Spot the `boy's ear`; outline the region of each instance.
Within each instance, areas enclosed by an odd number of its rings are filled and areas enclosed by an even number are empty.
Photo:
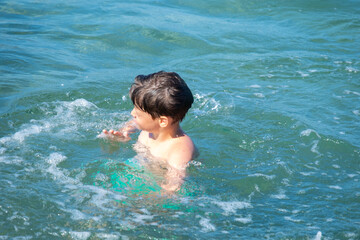
[[[164,127],[168,126],[169,122],[169,121],[168,117],[164,116],[160,116],[159,119],[159,123],[160,127]]]

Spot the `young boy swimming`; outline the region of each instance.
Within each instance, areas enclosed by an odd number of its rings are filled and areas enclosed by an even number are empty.
[[[127,123],[120,131],[109,130],[111,131],[103,130],[103,133],[110,138],[119,141],[126,141],[130,140],[130,135],[137,129],[141,130],[138,141],[141,145],[145,146],[152,157],[167,164],[169,168],[165,177],[167,182],[161,186],[164,190],[173,192],[179,189],[185,176],[188,162],[192,160],[196,151],[195,145],[189,136],[181,129],[180,124],[194,101],[192,93],[183,79],[177,73],[160,71],[149,75],[140,75],[135,78],[130,90],[130,96],[134,106],[131,112],[133,119]]]

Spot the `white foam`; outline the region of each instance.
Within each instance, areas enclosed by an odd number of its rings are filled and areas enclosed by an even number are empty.
[[[101,239],[110,240],[115,240],[120,239],[120,236],[119,236],[115,234],[99,233],[97,233],[96,236]],[[121,238],[125,240],[126,239],[128,239],[127,237],[125,238],[125,236],[121,236]]]
[[[251,223],[252,222],[252,218],[250,215],[246,217],[239,217],[235,218],[235,221],[245,224]]]
[[[353,94],[359,96],[360,96],[360,93],[354,91],[348,90],[344,90],[344,93],[350,95],[348,94]]]
[[[261,86],[256,84],[248,86],[251,88],[261,88]]]
[[[301,175],[306,176],[310,176],[316,173],[312,172],[299,172]]]
[[[67,159],[67,157],[57,152],[53,153],[51,153],[45,160],[50,166],[46,169],[47,173],[51,174],[53,179],[59,181],[63,184],[67,184],[69,188],[75,188],[72,186],[79,184],[77,180],[70,177],[68,175],[66,170],[58,168],[57,165],[66,159]]]
[[[307,130],[303,130],[300,134],[301,137],[308,136],[310,136],[311,133],[317,134],[315,135],[319,138],[321,138],[321,137],[315,130],[311,129],[305,129]]]
[[[277,164],[281,166],[288,174],[292,175],[293,174],[293,170],[291,170],[285,162],[281,161],[280,161],[275,164]]]
[[[330,185],[329,188],[338,190],[342,190],[342,187],[341,187],[337,185]]]
[[[297,194],[302,195],[303,195],[307,192],[304,190],[299,190],[297,193]]]
[[[272,198],[279,199],[287,199],[288,197],[286,195],[284,190],[282,189],[281,188],[277,194],[275,194],[271,195]]]
[[[352,113],[358,116],[360,116],[360,110],[355,110],[351,111],[354,112]]]
[[[50,132],[53,134],[61,134],[59,135],[72,138],[75,136],[79,136],[78,132],[79,126],[88,129],[94,128],[94,123],[89,122],[82,119],[89,116],[84,116],[84,113],[89,113],[90,110],[97,110],[98,109],[96,105],[84,99],[77,99],[71,102],[63,102],[43,103],[43,105],[39,107],[45,114],[45,118],[38,120],[30,120],[30,122],[22,125],[20,128],[20,130],[9,136],[4,137],[0,138],[0,143],[5,144],[12,142],[23,143],[26,138],[45,132]],[[97,114],[93,111],[91,112],[92,115]],[[55,106],[55,109],[52,108]]]
[[[26,225],[26,226],[30,225],[29,218],[28,216],[24,215],[24,213],[20,213],[16,211],[14,212],[13,212],[12,216],[8,217],[7,220],[10,221],[17,220],[15,221],[19,221],[23,224],[21,225]]]
[[[216,229],[216,227],[212,224],[210,223],[210,219],[199,216],[198,217],[200,218],[199,223],[202,228],[202,231],[205,232],[215,231]]]
[[[70,236],[75,239],[78,240],[87,240],[91,235],[91,233],[89,232],[81,232],[72,231],[68,233],[71,235]]]
[[[139,224],[142,224],[140,225],[147,223],[144,221],[147,221],[152,220],[154,216],[146,214],[147,213],[143,214],[138,213],[134,213],[132,214],[133,218],[131,220]]]
[[[304,73],[300,71],[297,71],[298,75],[299,74],[303,77],[307,77],[310,75],[308,73]]]
[[[245,97],[243,97],[239,95],[234,96],[241,99],[248,99]]]
[[[18,165],[22,163],[23,161],[23,159],[17,156],[0,156],[0,161],[1,163]]]
[[[224,213],[224,215],[235,214],[238,209],[251,208],[252,206],[251,204],[247,202],[237,201],[224,202],[220,201],[214,201],[213,203],[217,205],[223,209]]]
[[[336,169],[340,169],[342,167],[338,166],[340,165],[334,164],[331,166]]]
[[[94,193],[91,198],[91,202],[96,206],[99,208],[100,208],[105,211],[110,210],[108,211],[112,211],[113,210],[108,208],[107,209],[106,204],[113,200],[122,200],[126,199],[126,197],[117,193],[111,191],[100,187],[88,185],[83,186],[81,187],[83,188]]]
[[[318,168],[311,166],[307,164],[304,165],[304,166],[310,169],[317,170],[318,170]]]
[[[13,134],[12,136],[8,137],[4,137],[0,139],[0,143],[2,143],[4,144],[11,141],[17,141],[20,143],[22,143],[25,139],[27,137],[38,134],[44,130],[49,128],[49,125],[47,124],[43,126],[37,125],[31,125],[27,124],[24,126],[25,128]]]
[[[95,181],[107,182],[109,179],[110,178],[106,175],[102,173],[97,173],[95,177]]]
[[[345,68],[345,70],[351,73],[357,73],[359,70],[353,67],[349,67],[349,66]]]
[[[346,233],[345,234],[346,238],[351,239],[360,239],[355,237],[359,237],[358,236],[356,233],[352,232],[348,232]]]
[[[214,99],[210,99],[210,102],[212,106],[211,110],[214,111],[212,110],[218,111],[220,106],[222,105],[217,101]]]
[[[81,98],[82,99],[77,99],[72,102],[65,102],[65,105],[67,105],[71,108],[77,107],[84,108],[96,108],[98,107],[94,104],[86,100]]]
[[[295,219],[289,216],[285,216],[284,219],[288,221],[295,222],[293,223],[298,223],[302,221],[298,219]]]
[[[273,175],[267,175],[259,173],[254,173],[256,174],[251,174],[247,176],[252,177],[262,177],[268,179],[266,180],[271,180],[275,178],[277,176]]]
[[[289,211],[286,209],[280,208],[276,209],[280,212],[284,213],[288,213]]]
[[[194,160],[193,160],[189,162],[189,165],[198,166],[196,167],[201,166],[202,166],[202,163],[198,161]]]
[[[318,150],[318,145],[319,141],[318,140],[314,140],[313,143],[312,147],[311,148],[311,152],[315,153],[320,154]]]
[[[80,220],[85,219],[88,217],[85,214],[80,211],[76,209],[62,209],[66,212],[67,212],[71,214],[71,218],[74,220]]]
[[[4,154],[7,149],[3,147],[1,147],[0,150],[0,155]]]
[[[260,75],[260,77],[265,78],[263,77],[271,78],[275,76],[276,75],[271,74],[267,74],[265,75]]]
[[[77,179],[82,177],[71,178],[65,169],[62,169],[56,166],[67,158],[67,157],[57,152],[50,154],[45,160],[50,166],[46,170],[46,172],[52,175],[53,179],[59,181],[59,183],[64,185],[67,189],[83,189],[81,197],[83,198],[85,193],[89,191],[95,194],[87,194],[87,197],[91,196],[91,202],[96,206],[105,210],[107,209],[103,206],[111,200],[121,200],[125,198],[125,197],[119,194],[111,192],[110,191],[96,186],[88,185],[83,185],[79,179]],[[73,219],[77,220],[81,219],[85,219],[87,216],[78,210],[63,210],[71,213]],[[66,207],[63,204],[59,203],[62,207]],[[79,196],[73,196],[77,198]]]
[[[57,152],[54,152],[53,154],[52,152],[46,160],[50,165],[54,165],[55,166],[66,159],[67,157]]]
[[[105,204],[107,204],[110,200],[110,199],[106,197],[108,195],[109,191],[105,189],[100,188],[93,186],[87,186],[87,188],[91,190],[95,193],[91,198],[91,202],[98,207],[104,210],[106,210]]]
[[[290,186],[289,182],[290,184],[290,180],[287,178],[283,178],[285,179],[281,180],[281,183],[285,185],[286,186]]]
[[[258,98],[265,98],[265,95],[261,93],[254,93],[253,95]]]
[[[206,114],[209,112],[218,112],[222,106],[220,102],[213,97],[208,96],[197,93],[194,96],[194,97],[200,105],[198,109],[194,109],[193,111],[197,114],[202,115]]]
[[[33,236],[19,236],[17,237],[11,238],[9,239],[16,240],[28,240],[33,239]],[[17,233],[19,230],[17,226],[15,225],[14,224],[14,228]],[[9,238],[5,238],[6,240]],[[0,238],[1,240],[1,235]]]
[[[321,240],[322,236],[322,232],[320,231],[318,231],[314,239],[315,240]]]

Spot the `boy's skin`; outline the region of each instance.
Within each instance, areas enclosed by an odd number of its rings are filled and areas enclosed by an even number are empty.
[[[196,152],[196,149],[194,144],[190,137],[181,129],[179,121],[175,121],[171,116],[161,116],[154,118],[148,113],[135,106],[131,112],[133,119],[130,121],[119,131],[109,130],[111,131],[103,130],[103,133],[110,139],[121,141],[126,141],[130,140],[130,134],[135,132],[136,128],[141,130],[140,134],[138,138],[138,142],[146,147],[153,158],[166,163],[170,166],[165,177],[167,182],[161,186],[165,191],[173,192],[179,189],[186,174],[186,169],[187,165],[193,158]]]

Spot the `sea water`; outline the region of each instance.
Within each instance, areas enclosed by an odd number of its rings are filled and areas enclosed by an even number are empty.
[[[360,239],[360,87],[360,2],[356,0],[286,1],[279,0],[265,1],[230,0],[220,1],[189,0],[129,1],[13,1],[5,0],[0,3],[0,239],[304,239]],[[190,163],[183,188],[173,196],[163,196],[154,182],[147,179],[148,173],[133,167],[126,162],[136,160],[136,135],[129,143],[110,143],[97,137],[102,129],[116,129],[128,120],[132,104],[128,96],[128,90],[135,76],[160,70],[179,72],[193,91],[196,102],[181,125],[198,147],[200,156]],[[150,186],[137,186],[138,181],[148,182]]]

